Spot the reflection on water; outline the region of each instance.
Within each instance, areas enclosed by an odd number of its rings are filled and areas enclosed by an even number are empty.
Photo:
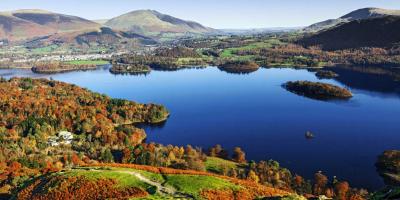
[[[335,80],[340,82],[351,88],[356,89],[365,94],[374,95],[373,92],[379,93],[386,96],[400,96],[400,70],[396,69],[392,70],[381,68],[360,67],[344,66],[331,68],[329,69],[339,74],[340,76],[335,78]]]
[[[400,129],[398,117],[400,113],[400,99],[399,84],[386,74],[374,75],[363,72],[339,68],[330,68],[341,76],[335,79],[320,80],[315,77],[315,73],[305,70],[283,69],[260,69],[255,72],[240,76],[223,72],[214,67],[199,70],[187,69],[171,72],[163,72],[154,70],[146,76],[114,75],[110,73],[107,66],[94,71],[76,72],[48,75],[37,75],[28,70],[0,70],[0,76],[7,78],[15,76],[44,77],[71,83],[114,97],[127,99],[145,103],[157,103],[165,105],[171,112],[171,116],[166,123],[153,127],[142,126],[148,134],[147,141],[166,144],[181,145],[189,144],[206,148],[218,143],[230,150],[237,146],[244,148],[248,160],[275,159],[295,173],[311,178],[315,172],[321,170],[330,176],[335,175],[357,187],[362,186],[370,188],[380,187],[383,183],[375,170],[374,163],[381,152],[387,149],[398,149],[400,142]],[[313,100],[290,93],[281,87],[284,82],[298,80],[319,81],[350,88],[355,96],[350,101],[344,102],[327,102]],[[307,130],[316,135],[312,140],[305,139],[304,134]]]

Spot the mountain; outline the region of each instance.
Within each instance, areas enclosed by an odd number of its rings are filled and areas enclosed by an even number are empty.
[[[363,8],[354,11],[341,17],[337,19],[331,19],[321,22],[313,24],[303,29],[303,31],[310,32],[316,32],[336,26],[340,24],[350,22],[356,20],[369,19],[374,18],[378,18],[388,16],[400,16],[400,10],[395,10],[376,8]]]
[[[17,11],[3,12],[0,13],[0,40],[5,39],[11,41],[15,41],[50,35],[52,34],[78,31],[89,30],[94,30],[100,28],[101,25],[91,21],[79,17],[55,13],[47,11],[41,10],[15,10]]]
[[[97,23],[102,25],[106,23],[109,19],[98,19],[94,20],[91,20]]]
[[[111,19],[104,24],[113,29],[132,32],[148,36],[157,37],[161,35],[170,34],[176,34],[180,35],[189,34],[204,34],[214,32],[215,30],[204,26],[198,23],[190,21],[187,21],[163,14],[153,10],[137,10]]]
[[[288,32],[297,31],[305,27],[271,27],[269,28],[262,28],[244,29],[219,29],[220,32],[221,30],[221,34],[232,35],[253,35],[258,34],[273,33],[277,33]]]
[[[332,28],[311,35],[299,40],[298,43],[307,46],[312,46],[316,45],[320,46],[325,50],[336,50],[357,48],[364,47],[377,47],[388,48],[400,45],[400,16],[385,16],[387,17],[373,18],[362,20],[356,20],[336,26]]]
[[[107,27],[102,27],[97,30],[85,30],[81,31],[67,32],[55,34],[49,36],[39,37],[28,41],[22,44],[28,48],[39,48],[53,45],[62,46],[90,47],[99,46],[106,46],[108,47],[122,45],[133,45],[137,44],[144,45],[157,43],[152,39],[138,34],[132,33],[128,33],[121,31],[116,31],[111,29]]]

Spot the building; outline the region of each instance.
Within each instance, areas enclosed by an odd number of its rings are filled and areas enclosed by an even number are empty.
[[[48,142],[49,145],[52,146],[66,145],[70,145],[72,143],[73,139],[73,134],[71,132],[65,131],[61,131],[56,135],[58,136],[53,136],[49,137]]]

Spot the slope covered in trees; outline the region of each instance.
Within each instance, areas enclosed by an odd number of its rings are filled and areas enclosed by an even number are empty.
[[[50,138],[55,136],[62,131],[71,132],[75,138],[81,141],[74,145],[75,148],[96,150],[96,146],[118,148],[118,146],[140,144],[146,136],[143,130],[127,125],[138,122],[156,123],[167,119],[169,113],[163,106],[151,104],[140,104],[126,100],[114,99],[70,84],[44,79],[14,78],[9,81],[2,79],[0,83],[0,134],[0,141],[5,151],[1,151],[0,162],[5,163],[22,159],[33,158],[37,155],[47,152],[50,145]]]

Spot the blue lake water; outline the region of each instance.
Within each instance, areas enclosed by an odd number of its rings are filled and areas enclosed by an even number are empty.
[[[318,80],[313,71],[289,69],[262,69],[250,74],[229,74],[214,67],[203,69],[188,69],[171,72],[154,71],[147,75],[111,75],[106,68],[93,71],[67,73],[51,75],[53,79],[67,82],[118,98],[123,98],[143,103],[157,103],[165,105],[172,114],[164,125],[156,127],[147,127],[148,141],[165,144],[182,145],[190,144],[196,146],[207,148],[215,144],[220,144],[230,150],[239,145],[246,153],[248,159],[261,160],[275,159],[292,171],[311,179],[314,173],[320,170],[331,177],[336,176],[343,180],[348,180],[352,185],[376,189],[384,184],[376,172],[374,165],[377,156],[385,150],[400,148],[400,83],[386,77],[339,70],[337,72],[342,75],[336,80]],[[288,80],[306,80],[326,82],[349,88],[355,96],[349,101],[318,101],[295,95],[280,87]],[[0,76],[8,77],[17,76],[50,77],[48,75],[34,75],[28,70],[0,70]],[[306,131],[311,131],[316,135],[315,139],[307,140],[304,135]]]

